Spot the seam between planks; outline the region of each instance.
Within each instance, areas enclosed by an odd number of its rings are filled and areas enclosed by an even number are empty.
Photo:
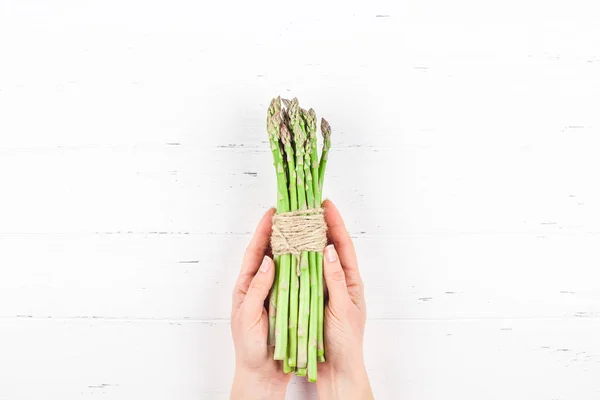
[[[5,320],[15,320],[76,321],[87,322],[91,321],[112,322],[159,322],[176,323],[229,324],[230,318],[198,318],[138,317],[121,317],[99,316],[64,316],[60,317],[27,315],[15,315],[13,316],[0,316],[0,321]],[[437,318],[401,318],[381,317],[367,318],[367,321],[390,322],[469,322],[492,321],[548,321],[583,320],[596,320],[600,319],[600,315],[596,316],[535,316],[513,317],[459,317]]]

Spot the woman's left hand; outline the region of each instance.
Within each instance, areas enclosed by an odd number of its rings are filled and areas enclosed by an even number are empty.
[[[236,366],[231,395],[231,400],[246,399],[284,399],[287,385],[290,380],[290,374],[283,374],[281,362],[273,360],[273,355],[267,344],[268,330],[268,318],[265,302],[274,279],[274,273],[275,267],[272,259],[266,255],[271,233],[271,223],[274,209],[270,209],[262,218],[244,256],[240,273],[233,294],[231,325],[236,357]]]

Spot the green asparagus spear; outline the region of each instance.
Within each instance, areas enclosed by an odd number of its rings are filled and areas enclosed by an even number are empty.
[[[300,282],[299,305],[298,332],[298,341],[297,368],[301,370],[307,368],[308,358],[308,337],[309,323],[310,301],[310,284],[308,260],[308,252],[304,251],[301,255],[300,262]],[[305,156],[304,156],[306,136],[304,131],[301,127],[301,116],[298,101],[295,97],[289,104],[288,112],[290,127],[291,125],[296,158],[296,182],[298,205],[298,209],[303,210],[307,209],[305,189],[304,162]]]
[[[315,111],[311,108],[306,112],[304,114],[308,134],[310,142],[310,164],[313,183],[313,192],[315,200],[315,207],[320,207],[322,199],[321,198],[321,194],[319,170],[319,163],[317,147],[317,138],[316,134],[317,130],[317,120]]]
[[[310,293],[310,309],[309,328],[308,351],[308,364],[307,368],[308,374],[308,380],[311,382],[316,382],[317,378],[317,362],[318,322],[318,299],[317,294],[318,284],[317,279],[316,256],[316,252],[310,252],[309,255]]]
[[[317,378],[317,353],[318,331],[318,283],[316,263],[316,252],[309,252],[310,299],[309,323],[308,346],[308,362],[307,373],[309,382],[315,382]],[[313,190],[313,178],[311,170],[311,142],[309,134],[309,127],[307,124],[308,113],[303,109],[302,112],[301,128],[307,133],[308,139],[305,144],[305,158],[304,162],[305,176],[305,188],[308,207],[315,207],[315,200]]]
[[[312,108],[304,114],[307,128],[310,140],[310,164],[313,181],[314,203],[314,207],[320,207],[322,200],[322,184],[320,180],[319,169],[319,161],[317,147],[317,139],[316,134],[317,128],[317,124],[316,114]],[[315,256],[317,279],[317,307],[318,311],[317,324],[317,358],[319,362],[325,362],[324,351],[324,322],[323,318],[324,314],[323,257],[323,252],[317,252]]]
[[[297,363],[297,327],[298,325],[299,279],[297,272],[297,257],[292,256],[291,260],[290,283],[289,319],[288,332],[289,347],[288,358],[288,366],[295,367]],[[282,110],[281,138],[284,146],[287,161],[288,179],[290,198],[290,211],[294,211],[298,209],[296,182],[296,170],[293,150],[291,140],[291,134],[288,127],[289,119],[284,110]]]
[[[281,259],[279,255],[275,255],[273,259],[275,267],[274,275],[274,281],[269,293],[269,306],[268,310],[269,322],[268,341],[268,345],[273,347],[275,346],[276,318],[277,301],[278,281],[279,271],[281,263]]]
[[[320,362],[325,362],[324,330],[324,296],[323,273],[323,252],[317,252],[316,255],[317,281],[317,316],[318,320],[317,327],[317,360]]]
[[[319,321],[318,344],[318,357],[320,362],[325,362],[324,335],[324,295],[323,272],[323,252],[317,254],[318,294],[320,296],[318,309]],[[319,204],[322,200],[322,196],[324,177],[329,152],[331,145],[331,129],[329,124],[326,120],[322,118],[321,123],[321,129],[323,137],[323,146],[321,158],[318,170],[319,179],[318,180],[319,194],[318,192]],[[315,161],[317,158],[314,149],[313,155]]]
[[[277,103],[278,99],[273,99],[268,109],[267,122],[267,128],[273,156],[273,164],[275,167],[277,179],[277,212],[284,212],[286,206],[283,195],[281,193],[283,179],[282,175],[278,172],[278,166],[280,163],[280,154],[278,150],[278,144],[274,132],[275,128],[274,117],[278,112],[279,107]],[[281,262],[281,256],[274,256],[275,272],[275,280],[270,290],[269,301],[269,325],[268,344],[275,347],[276,315],[278,282],[278,278]]]
[[[319,169],[319,180],[320,192],[322,193],[323,184],[324,180],[324,176],[329,152],[331,145],[331,129],[329,124],[323,117],[321,120],[321,130],[323,137],[323,144],[320,162]]]
[[[274,359],[279,360],[283,360],[287,357],[288,321],[289,291],[291,260],[291,255],[281,255],[279,258],[279,265],[275,265],[279,270],[278,274],[276,306],[275,331],[275,344]],[[277,213],[289,212],[290,206],[290,202],[284,165],[284,157],[281,150],[280,141],[281,109],[280,97],[272,101],[269,110],[269,116],[267,122],[267,128],[269,135],[277,177],[278,192]]]

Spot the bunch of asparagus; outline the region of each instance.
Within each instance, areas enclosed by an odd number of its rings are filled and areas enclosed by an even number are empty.
[[[298,257],[287,254],[274,257],[275,267],[275,280],[270,292],[269,305],[269,345],[274,346],[274,359],[283,361],[283,371],[289,373],[295,370],[296,375],[307,376],[309,381],[315,382],[317,378],[317,361],[325,362],[323,326],[324,300],[323,283],[323,252],[305,252]],[[326,119],[321,119],[321,130],[323,137],[323,145],[320,160],[317,148],[317,118],[313,109],[305,110],[301,108],[296,98],[290,101],[278,97],[272,100],[268,110],[267,127],[277,179],[277,213],[321,207],[324,175],[330,146],[330,127]]]

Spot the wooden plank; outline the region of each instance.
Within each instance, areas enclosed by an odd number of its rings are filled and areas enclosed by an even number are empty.
[[[268,100],[276,94],[295,95],[331,119],[339,133],[337,143],[388,146],[396,144],[529,145],[551,139],[566,141],[585,132],[598,136],[598,117],[594,106],[600,78],[596,37],[600,36],[600,29],[582,1],[567,10],[540,6],[537,1],[503,3],[505,7],[484,9],[474,1],[462,1],[454,8],[439,0],[424,6],[385,1],[376,4],[328,5],[308,0],[300,11],[270,1],[253,7],[236,3],[236,15],[225,5],[211,4],[209,13],[202,4],[185,1],[170,9],[144,4],[144,17],[140,18],[138,1],[130,0],[115,13],[112,5],[83,7],[72,5],[67,13],[51,6],[39,11],[23,4],[3,7],[0,35],[20,39],[2,41],[3,62],[0,66],[0,132],[8,132],[0,148],[38,148],[64,146],[158,146],[169,142],[200,146],[230,144],[257,145],[264,137],[264,115]],[[272,57],[287,46],[304,55],[284,69]]]
[[[600,188],[589,184],[600,167],[592,140],[579,145],[563,148],[555,147],[533,151],[491,148],[474,152],[470,149],[416,149],[398,154],[392,150],[369,150],[354,148],[332,153],[324,194],[340,204],[351,232],[390,235],[441,233],[496,233],[575,234],[600,233],[600,214],[594,204],[600,203]],[[265,151],[238,152],[227,149],[220,151],[181,148],[177,146],[164,146],[159,149],[97,149],[53,151],[9,152],[0,157],[0,170],[5,196],[0,197],[0,233],[76,233],[119,232],[246,233],[252,230],[261,212],[274,203],[275,181],[269,154]],[[568,164],[555,163],[556,154],[572,151],[573,157]]]
[[[514,320],[508,319],[481,321],[369,321],[365,341],[365,356],[376,399],[406,398],[422,400],[444,397],[471,400],[512,398],[538,400],[558,398],[596,399],[600,388],[597,377],[600,372],[600,323],[596,320]],[[109,400],[142,397],[149,400],[171,398],[182,399],[227,399],[232,378],[234,358],[228,324],[223,322],[172,321],[117,321],[42,319],[0,319],[0,328],[3,333],[0,349],[3,361],[0,365],[2,396],[13,399],[45,398],[78,399],[101,395]],[[306,388],[297,381],[290,389],[288,399],[301,399]]]
[[[242,254],[249,239],[245,236],[223,235],[133,235],[121,234],[77,235],[1,235],[0,270],[0,316],[137,319],[229,319],[230,295],[238,273]],[[544,238],[530,235],[419,235],[395,237],[373,237],[362,235],[355,238],[371,318],[436,319],[473,318],[540,318],[553,317],[590,318],[599,317],[600,290],[593,277],[599,263],[598,236],[567,236],[551,235]]]

